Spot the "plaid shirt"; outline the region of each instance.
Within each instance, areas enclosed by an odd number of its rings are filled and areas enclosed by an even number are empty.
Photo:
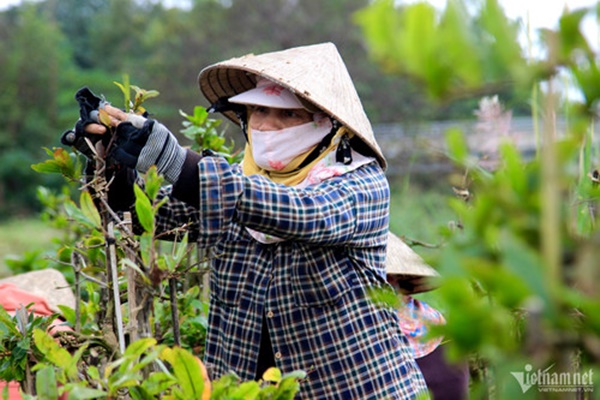
[[[195,209],[173,200],[161,209],[157,224],[163,231],[191,221],[194,225],[195,240],[214,251],[211,271],[209,325],[206,347],[206,364],[212,366],[214,378],[233,370],[244,380],[254,380],[263,318],[267,323],[277,367],[285,373],[301,369],[308,373],[307,380],[300,383],[300,397],[308,399],[398,399],[412,398],[426,391],[424,380],[412,357],[412,352],[394,310],[375,305],[369,298],[367,289],[385,285],[385,261],[388,224],[389,188],[384,174],[378,164],[374,162],[342,176],[331,178],[317,185],[301,189],[276,184],[261,176],[244,176],[239,167],[217,157],[204,157],[199,163],[200,197],[199,209]],[[245,227],[273,235],[285,240],[272,244],[263,244],[252,238]]]

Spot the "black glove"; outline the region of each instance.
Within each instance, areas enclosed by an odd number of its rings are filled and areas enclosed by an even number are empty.
[[[86,137],[94,144],[103,139],[104,146],[107,146],[110,139],[110,135],[101,135],[89,134],[85,132],[85,127],[92,123],[98,123],[98,111],[106,102],[98,96],[94,95],[89,88],[84,87],[75,93],[75,98],[80,107],[80,117],[74,128],[63,132],[61,139],[61,143],[66,146],[72,146],[85,155],[89,159],[94,159],[94,154],[85,139]]]
[[[179,176],[186,157],[186,150],[179,145],[174,135],[163,125],[156,121],[147,118],[141,125],[138,117],[134,122],[123,122],[118,125],[116,132],[116,140],[114,148],[108,156],[126,167],[134,168],[143,173],[147,172],[152,165],[156,165],[159,174],[163,174],[169,182],[175,183]]]

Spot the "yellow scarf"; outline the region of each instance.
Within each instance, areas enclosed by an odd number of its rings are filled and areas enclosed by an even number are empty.
[[[257,174],[265,176],[274,182],[290,186],[295,186],[302,182],[307,176],[310,171],[319,161],[336,148],[341,138],[344,134],[348,134],[349,138],[353,137],[353,133],[344,127],[340,127],[331,141],[330,145],[316,158],[311,162],[305,166],[299,169],[298,168],[316,146],[292,160],[286,167],[278,171],[268,171],[258,166],[255,162],[252,154],[251,133],[248,128],[249,140],[245,146],[244,157],[242,163],[243,171],[246,176]]]

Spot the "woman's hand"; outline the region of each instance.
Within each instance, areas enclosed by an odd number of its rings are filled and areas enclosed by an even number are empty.
[[[146,119],[145,117],[131,113],[127,113],[120,109],[112,106],[110,104],[106,104],[101,108],[108,117],[107,121],[109,121],[111,127],[117,127],[122,122],[132,122],[133,125],[137,127],[142,127]],[[104,135],[107,131],[107,127],[99,122],[97,123],[91,123],[86,126],[85,131],[90,134]],[[102,111],[98,111],[98,120],[106,121],[101,115]]]

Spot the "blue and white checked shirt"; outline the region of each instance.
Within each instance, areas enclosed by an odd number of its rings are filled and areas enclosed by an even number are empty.
[[[163,231],[193,221],[199,243],[215,250],[211,268],[209,325],[205,362],[213,367],[213,379],[233,370],[244,380],[254,379],[261,337],[261,324],[265,315],[277,367],[285,373],[301,369],[308,373],[307,381],[301,382],[299,397],[307,399],[407,399],[426,392],[424,380],[414,360],[407,340],[401,331],[395,310],[375,305],[370,300],[366,290],[385,285],[385,260],[388,225],[389,187],[382,169],[375,161],[346,174],[303,189],[276,184],[261,176],[244,176],[240,168],[218,157],[205,157],[199,162],[200,202],[198,210],[173,199],[161,209],[156,225]],[[245,226],[286,240],[273,244],[264,244],[257,241],[248,233]]]

